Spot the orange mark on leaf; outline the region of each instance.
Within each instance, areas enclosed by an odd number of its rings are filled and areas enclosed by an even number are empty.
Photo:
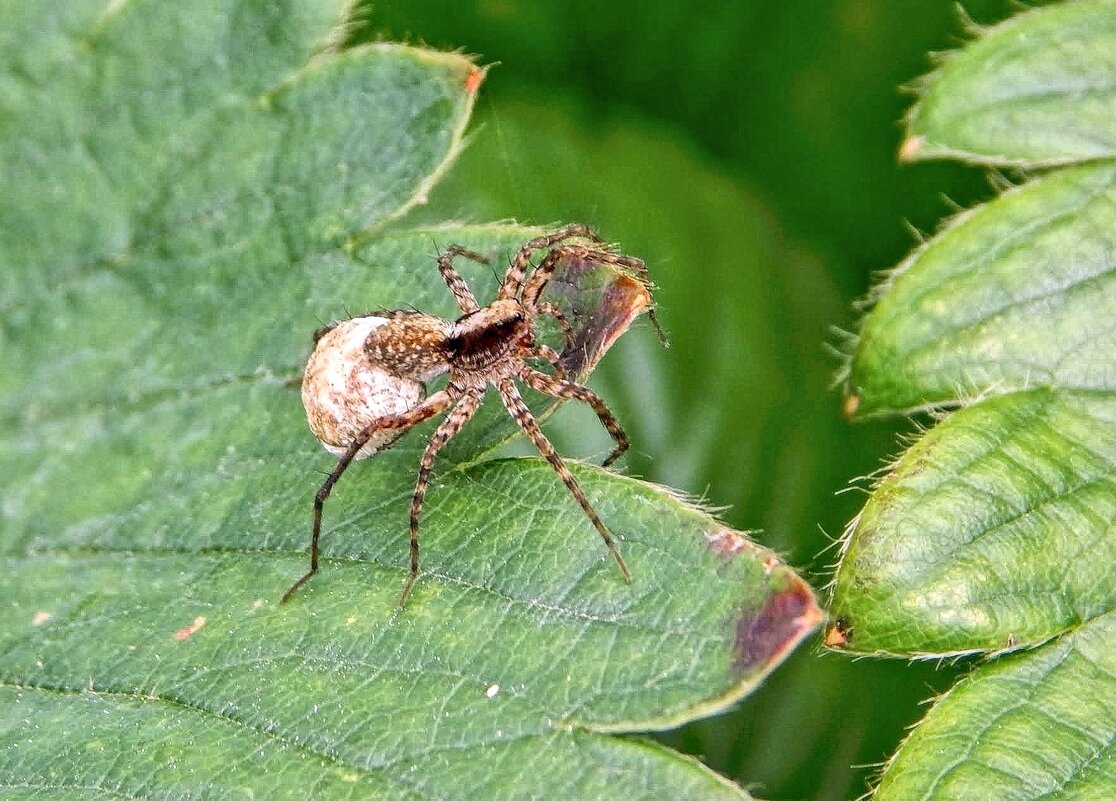
[[[720,528],[705,535],[709,547],[716,553],[727,556],[733,556],[743,549],[745,544],[744,538],[732,530],[725,528]]]
[[[190,637],[206,625],[206,617],[202,616],[197,616],[191,625],[178,630],[174,635],[175,639],[181,641]]]
[[[50,612],[45,610],[36,612],[32,620],[32,625],[39,626],[50,620],[54,615]]]
[[[908,161],[914,159],[922,148],[926,139],[922,136],[912,136],[904,140],[901,145],[898,152],[899,159],[903,161]]]
[[[470,70],[465,80],[465,90],[467,94],[471,94],[475,93],[483,81],[484,77],[484,71],[474,66]]]
[[[856,394],[850,394],[846,396],[843,405],[843,413],[846,418],[852,418],[856,413],[860,404],[860,397]]]

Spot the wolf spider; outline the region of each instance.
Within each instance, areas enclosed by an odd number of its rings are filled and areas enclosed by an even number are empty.
[[[567,351],[574,340],[572,328],[559,308],[539,299],[562,259],[569,257],[620,266],[647,284],[647,272],[642,260],[612,253],[589,227],[578,224],[527,241],[514,256],[492,303],[482,308],[452,262],[458,256],[486,264],[489,259],[456,244],[437,257],[438,269],[463,314],[453,322],[417,311],[385,311],[332,324],[318,332],[301,388],[311,428],[327,449],[341,457],[314,497],[309,570],[285,592],[284,603],[319,570],[319,543],[324,502],[351,462],[387,446],[413,426],[447,411],[422,453],[410,510],[410,569],[398,604],[405,605],[419,572],[419,519],[436,454],[472,418],[490,384],[496,389],[507,411],[557,473],[604,542],[626,580],[632,577],[613,539],[520,395],[516,380],[538,392],[561,399],[573,399],[589,404],[616,444],[602,465],[609,466],[629,447],[629,439],[602,399],[591,390],[564,377],[557,351],[536,340],[535,321],[542,315],[553,317],[565,335]],[[446,387],[425,397],[425,381],[448,372]],[[554,375],[535,369],[527,361],[539,359],[552,365]],[[548,251],[528,276],[533,252]],[[574,236],[589,240],[594,246],[565,243]]]

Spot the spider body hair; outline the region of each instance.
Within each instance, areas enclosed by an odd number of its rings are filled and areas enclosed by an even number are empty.
[[[538,316],[553,316],[565,334],[567,348],[572,345],[571,327],[559,309],[539,298],[563,258],[590,259],[624,268],[646,283],[646,269],[642,261],[613,253],[599,244],[601,240],[585,225],[573,225],[528,241],[516,253],[491,304],[481,307],[452,263],[458,255],[486,264],[489,259],[455,244],[438,257],[438,268],[463,314],[453,322],[415,310],[382,311],[331,324],[314,333],[314,347],[303,376],[302,397],[311,430],[327,450],[341,458],[314,497],[309,570],[290,587],[281,599],[284,603],[319,570],[319,545],[323,505],[337,481],[354,460],[365,458],[386,447],[416,425],[445,412],[422,455],[410,511],[410,568],[399,603],[405,605],[419,572],[419,518],[437,452],[471,419],[490,385],[495,388],[509,414],[554,469],[606,545],[626,580],[632,577],[613,539],[518,392],[517,380],[539,393],[589,404],[616,443],[604,465],[609,465],[628,448],[628,438],[602,399],[586,387],[564,378],[558,352],[536,340],[535,326]],[[446,388],[427,395],[426,382],[448,373]],[[528,360],[550,364],[554,375],[535,369]],[[590,240],[594,245],[558,244],[574,237]],[[530,271],[533,252],[545,249],[546,254]]]

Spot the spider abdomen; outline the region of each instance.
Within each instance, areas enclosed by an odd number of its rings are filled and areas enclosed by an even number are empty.
[[[377,418],[407,412],[425,397],[425,386],[417,380],[400,376],[368,357],[365,344],[373,333],[391,321],[385,317],[371,315],[342,321],[323,333],[317,341],[304,371],[301,393],[310,429],[329,452],[341,457],[367,426]],[[406,429],[389,429],[374,433],[356,454],[355,459],[366,458],[398,439]]]
[[[452,324],[442,318],[416,311],[383,311],[376,314],[384,323],[370,331],[364,345],[366,357],[392,374],[416,381],[425,382],[448,371],[446,344]]]

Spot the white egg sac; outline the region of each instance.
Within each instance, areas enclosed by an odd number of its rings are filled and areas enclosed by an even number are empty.
[[[425,386],[420,382],[395,375],[368,358],[364,345],[371,332],[388,321],[384,317],[364,316],[341,322],[321,336],[306,365],[301,390],[301,395],[311,430],[327,450],[336,455],[343,455],[359,433],[377,418],[402,413],[412,408],[425,397]],[[397,429],[375,433],[356,455],[356,459],[366,458],[398,439],[407,429]]]

